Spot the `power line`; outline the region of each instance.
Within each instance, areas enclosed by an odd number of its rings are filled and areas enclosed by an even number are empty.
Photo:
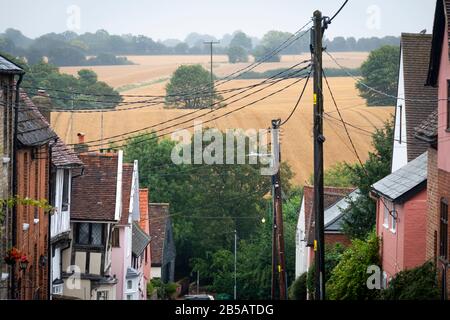
[[[305,78],[300,78],[292,83],[265,96],[244,105],[236,109],[228,111],[224,114],[215,117],[204,121],[203,123],[207,123],[227,116],[241,110],[273,96],[291,87],[304,79]],[[193,128],[196,124],[188,126],[183,128],[174,130],[163,134],[150,136],[149,138],[144,138],[140,140],[133,140],[131,143],[134,145],[157,139],[166,135],[171,134],[180,130],[187,130]],[[130,141],[130,139],[138,139],[147,135],[150,135],[154,133],[146,133],[139,136],[134,137],[130,137],[114,141],[110,141],[110,143],[114,143],[121,142]],[[89,150],[89,152],[101,151],[101,149],[92,149],[94,150]],[[91,147],[95,147],[99,145],[91,145]],[[190,121],[193,119],[183,122],[185,123]],[[174,125],[177,126],[182,123]],[[75,151],[71,153],[76,154]],[[164,130],[168,128],[162,129]]]
[[[297,101],[294,107],[288,117],[279,125],[280,127],[287,123],[295,112],[302,98],[306,88],[309,80],[310,78],[311,72],[309,72],[309,73],[306,80],[305,84]]]
[[[268,84],[266,87],[262,88],[231,101],[226,104],[215,109],[210,110],[205,113],[195,117],[182,122],[174,124],[164,128],[159,129],[153,132],[158,132],[172,128],[181,124],[185,124],[186,122],[198,119],[199,117],[203,117],[216,111],[223,108],[227,107],[232,104],[240,101],[266,89],[282,81],[283,80],[278,80]],[[208,108],[204,106],[203,108],[197,109],[193,111],[176,117],[168,120],[163,121],[153,125],[125,133],[112,136],[105,138],[110,139],[141,132],[145,130],[149,130],[161,125],[177,120],[181,119]],[[216,105],[224,101],[228,100],[248,91],[250,90],[245,90],[229,97],[219,102],[213,103]],[[307,69],[309,65],[305,67],[294,72],[298,74]],[[98,139],[86,142],[86,144],[100,141]],[[301,81],[304,78],[300,78]]]

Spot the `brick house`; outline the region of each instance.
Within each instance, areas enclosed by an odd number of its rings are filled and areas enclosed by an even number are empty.
[[[13,150],[14,132],[14,119],[15,114],[14,110],[18,88],[15,84],[17,79],[17,83],[21,82],[24,72],[21,68],[4,57],[0,55],[0,152],[1,163],[0,174],[0,199],[7,199],[13,196],[13,168],[12,164],[14,159]],[[12,245],[12,210],[5,206],[0,209],[3,218],[0,227],[0,257],[4,257],[7,251]],[[11,268],[6,265],[2,258],[0,261],[0,299],[4,299],[8,298],[8,290],[11,286]]]
[[[432,113],[416,130],[416,136],[429,144],[428,179],[428,197],[426,239],[426,257],[436,262],[442,298],[447,300],[450,289],[450,276],[448,271],[449,261],[449,247],[448,204],[450,200],[450,147],[450,105],[449,101],[450,93],[449,25],[450,11],[450,0],[437,0],[434,19],[432,44],[426,85],[437,88],[438,92],[438,105],[437,112]]]
[[[150,235],[152,240],[151,247],[151,278],[160,278],[165,283],[174,281],[174,274],[176,253],[171,220],[169,214],[169,204],[165,203],[149,203],[148,209],[149,213]]]
[[[303,195],[296,231],[296,243],[295,276],[298,277],[309,269],[314,260],[314,243],[315,235],[314,228],[315,218],[313,210],[314,202],[314,188],[311,186],[304,186]],[[344,234],[342,229],[343,215],[342,210],[347,207],[346,197],[355,198],[359,191],[351,188],[324,187],[324,235],[326,245],[333,245],[339,243],[346,246],[350,244],[349,238]]]
[[[437,109],[437,92],[436,88],[424,86],[427,79],[432,39],[432,35],[404,33],[401,35],[400,60],[398,83],[397,104],[395,114],[394,135],[391,174],[372,185],[372,196],[377,200],[376,231],[382,241],[380,251],[385,286],[399,271],[413,268],[422,264],[426,261],[426,244],[425,231],[423,227],[426,223],[427,191],[427,155],[428,143],[415,138],[415,130],[426,117]]]
[[[376,208],[376,227],[377,235],[381,239],[380,252],[384,283],[385,288],[391,278],[401,271],[422,265],[426,260],[426,231],[424,227],[426,223],[427,193],[427,154],[426,152],[399,169],[372,185],[371,194],[377,199]]]

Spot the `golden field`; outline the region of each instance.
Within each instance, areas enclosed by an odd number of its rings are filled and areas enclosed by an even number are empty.
[[[210,57],[207,55],[177,56],[173,56],[128,56],[126,57],[136,65],[112,66],[74,67],[63,67],[59,69],[63,72],[74,75],[82,68],[90,69],[96,72],[101,80],[116,88],[132,84],[141,84],[168,79],[178,66],[185,64],[200,64],[209,70],[210,66]],[[264,63],[260,65],[252,71],[261,72],[274,69],[289,67],[297,63],[310,58],[310,53],[299,55],[283,55],[280,63]],[[221,78],[247,66],[248,63],[229,64],[227,55],[214,55],[214,73]],[[340,52],[333,54],[343,66],[350,68],[355,68],[360,66],[363,61],[367,58],[368,53],[364,52]],[[338,68],[327,55],[323,55],[323,62],[325,68]]]
[[[172,132],[173,128],[168,131],[162,129],[181,122],[178,128],[192,126],[194,118],[203,115],[200,119],[204,121],[204,127],[215,127],[221,129],[263,129],[269,127],[271,119],[285,119],[293,107],[303,86],[303,81],[267,99],[215,121],[208,121],[229,111],[235,110],[244,105],[267,95],[295,81],[291,79],[283,81],[240,101],[214,111],[202,110],[178,120],[154,127],[153,130],[160,130],[158,134]],[[140,109],[116,112],[90,113],[52,113],[52,124],[59,135],[69,144],[77,141],[76,133],[81,132],[86,134],[86,142],[104,137],[104,147],[110,141],[109,137],[144,128],[194,111],[193,110],[167,109],[160,105]],[[194,63],[201,63],[207,66],[208,56],[174,56],[154,57],[128,57],[141,65],[101,67],[93,67],[100,79],[115,87],[133,84],[135,88],[122,93],[132,95],[164,95],[166,80],[179,64]],[[303,185],[310,175],[313,167],[312,110],[312,83],[310,82],[298,110],[284,128],[282,143],[282,158],[291,165],[295,174],[294,183]],[[383,123],[393,113],[393,108],[381,107],[367,107],[364,100],[359,97],[352,78],[328,78],[345,121],[365,130],[373,131]],[[356,162],[356,158],[352,151],[344,129],[339,122],[325,118],[324,129],[326,140],[324,147],[325,167],[339,161]],[[371,136],[365,132],[348,127],[360,156],[364,161],[371,148]],[[358,67],[368,55],[364,53],[341,53],[334,55],[347,67]],[[214,72],[219,75],[225,75],[243,67],[228,64],[225,56],[215,56]],[[265,70],[287,67],[308,57],[308,56],[284,56],[281,63],[265,64],[261,66]],[[219,86],[218,90],[242,87],[257,83],[263,80],[234,80]],[[334,117],[339,117],[326,90],[325,95],[325,112],[329,112]],[[79,68],[61,68],[66,73],[75,73]],[[326,66],[333,67],[329,60],[324,62]],[[94,148],[98,149],[102,144],[97,142]],[[125,101],[135,100],[137,98],[126,98]],[[131,107],[126,105],[118,108],[125,109]]]

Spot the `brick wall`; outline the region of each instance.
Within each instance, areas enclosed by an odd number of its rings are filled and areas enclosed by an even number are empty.
[[[445,171],[438,168],[438,187],[439,191],[438,198],[438,204],[440,207],[440,199],[445,198],[449,203],[450,199],[450,172]],[[450,271],[447,271],[447,289],[448,295],[450,298]],[[442,276],[441,273],[442,272],[443,264],[438,261],[438,269],[439,271],[438,274],[440,280]],[[436,219],[437,223],[440,216],[439,207],[437,207],[437,214]],[[439,230],[437,238],[439,240]],[[448,240],[450,245],[450,237]]]
[[[438,183],[437,154],[437,150],[433,148],[428,148],[428,167],[427,190],[427,214],[426,237],[426,259],[436,262],[437,246],[437,239],[436,239],[438,232],[438,210],[439,206]]]
[[[41,257],[47,257],[48,251],[48,231],[49,213],[44,212],[43,208],[19,205],[17,209],[17,237],[16,246],[22,253],[27,255],[29,262],[27,269],[23,271],[16,266],[17,293],[19,299],[48,299],[48,260],[43,266],[40,262]],[[18,189],[18,194],[20,198],[28,197],[32,199],[48,199],[49,169],[48,151],[48,145],[43,146],[35,149],[24,149],[19,150],[17,155]],[[23,226],[24,223],[30,224],[28,230],[24,231]],[[34,221],[35,218],[40,219],[35,225]],[[37,158],[34,154],[40,155]]]
[[[12,172],[12,153],[13,131],[13,103],[14,99],[13,76],[2,74],[0,77],[0,198],[6,199],[12,196],[12,186],[11,182]],[[3,222],[0,226],[0,257],[4,256],[7,250],[11,245],[11,217],[12,211],[7,208],[2,208]],[[8,297],[7,282],[0,282],[0,299],[5,299]],[[0,273],[9,273],[9,269],[7,265],[3,263],[3,259],[0,259]],[[11,159],[9,163],[3,164],[3,158],[5,155]]]

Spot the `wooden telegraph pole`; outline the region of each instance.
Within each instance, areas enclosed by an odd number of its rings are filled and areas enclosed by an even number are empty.
[[[273,202],[274,224],[274,230],[273,235],[275,238],[272,245],[276,246],[277,258],[276,272],[278,273],[279,285],[279,296],[280,300],[287,300],[287,287],[286,274],[285,251],[283,225],[282,200],[280,170],[279,165],[276,172],[272,177]],[[273,156],[275,160],[277,156],[279,161],[274,161],[275,166],[279,164],[281,156],[280,155],[279,132],[281,120],[277,119],[278,120],[272,120],[272,140]],[[272,294],[274,294],[274,275],[272,276],[273,282]]]
[[[323,144],[325,140],[323,133],[323,112],[322,67],[322,39],[323,35],[322,20],[322,13],[315,10],[313,19],[314,25],[312,30],[311,45],[314,82],[313,102],[314,138],[314,203],[315,225],[315,238],[314,242],[315,260],[315,300],[325,300],[325,266],[324,261],[325,257],[324,252],[324,201],[323,196],[324,192],[323,179]]]

